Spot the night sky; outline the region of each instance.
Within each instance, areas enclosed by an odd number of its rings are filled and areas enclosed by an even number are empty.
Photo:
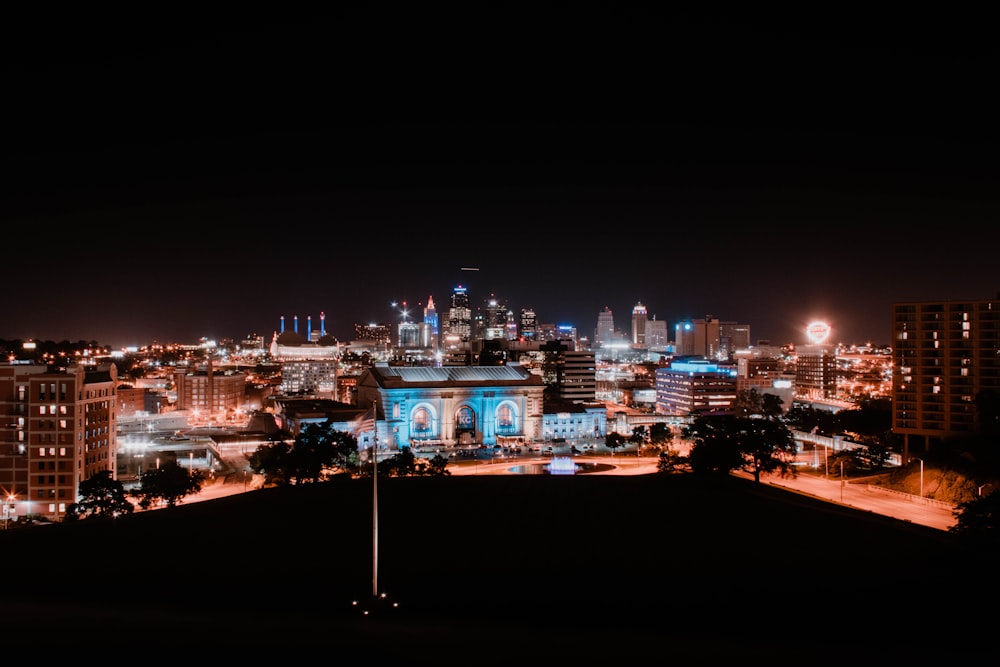
[[[749,324],[752,341],[804,343],[807,322],[825,318],[837,342],[889,344],[891,304],[901,301],[995,298],[1000,290],[997,109],[993,97],[999,57],[984,16],[723,15],[712,17],[604,3],[549,5],[485,3],[476,8],[346,10],[296,16],[104,15],[8,17],[1,29],[5,136],[0,160],[4,303],[0,339],[96,340],[114,346],[272,335],[282,316],[318,330],[322,311],[327,332],[347,342],[356,323],[399,322],[392,303],[406,302],[416,314],[431,296],[442,313],[456,284],[467,285],[474,307],[493,294],[514,310],[533,308],[540,322],[572,325],[589,338],[605,305],[626,333],[637,301],[671,328],[678,320],[708,316]]]

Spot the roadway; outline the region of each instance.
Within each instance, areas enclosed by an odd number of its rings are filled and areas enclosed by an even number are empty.
[[[762,475],[761,482],[831,502],[946,531],[957,522],[951,505],[907,494],[896,493],[868,484],[863,481],[845,482],[810,473],[800,473],[793,477],[781,477],[777,475]],[[448,463],[447,470],[453,475],[525,474],[515,470],[517,466],[527,464],[548,464],[559,454],[543,456],[533,452],[523,454],[475,458]],[[589,475],[641,475],[657,473],[658,457],[637,457],[633,454],[580,454],[572,457],[576,462],[605,464],[609,468],[585,473]],[[232,474],[218,476],[199,493],[184,498],[182,502],[187,503],[213,499],[260,488],[263,478],[243,470],[237,470]],[[738,472],[733,474],[749,478],[750,474]]]

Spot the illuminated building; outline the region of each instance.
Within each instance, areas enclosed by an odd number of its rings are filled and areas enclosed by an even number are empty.
[[[537,319],[535,311],[530,308],[522,308],[520,312],[520,336],[526,341],[537,340]]]
[[[646,326],[648,319],[646,307],[639,301],[633,308],[632,313],[632,343],[635,348],[647,348],[646,333]]]
[[[448,344],[453,346],[458,343],[469,341],[473,337],[472,324],[472,313],[467,288],[459,285],[454,288],[448,313],[446,333]]]
[[[177,394],[176,409],[193,411],[201,420],[223,422],[230,419],[238,412],[244,410],[247,379],[246,373],[236,371],[216,372],[210,357],[204,370],[179,369],[174,374],[174,382]]]
[[[811,343],[796,348],[795,381],[796,397],[820,401],[837,398],[837,376],[835,351],[833,346],[823,344],[830,338],[831,328],[824,321],[814,321],[807,326],[806,333]]]
[[[436,351],[439,346],[439,321],[438,317],[432,296],[429,296],[427,305],[424,309],[423,326],[421,334],[421,340],[423,347]]]
[[[80,482],[106,469],[117,478],[117,370],[114,364],[98,366],[72,365],[65,369],[39,364],[0,363],[0,418],[4,427],[0,436],[0,486],[6,516],[42,515],[57,521],[64,516],[68,505],[77,501]]]
[[[598,315],[597,327],[595,332],[594,341],[595,350],[605,347],[610,346],[616,342],[615,337],[615,327],[614,323],[613,312],[607,305]]]
[[[659,368],[655,371],[656,401],[656,413],[681,417],[728,412],[737,395],[737,383],[735,371],[704,359],[674,362],[669,367]]]
[[[904,462],[912,445],[923,451],[945,439],[996,432],[995,414],[990,414],[987,422],[977,409],[980,398],[1000,392],[1000,300],[975,300],[970,301],[920,302],[895,303],[892,310],[893,384],[893,432],[904,437]]]
[[[448,446],[493,445],[503,440],[534,440],[542,437],[542,424],[544,383],[541,377],[516,364],[493,366],[405,367],[378,364],[364,371],[357,384],[358,406],[376,404],[379,444],[390,449],[415,446],[431,441]]]

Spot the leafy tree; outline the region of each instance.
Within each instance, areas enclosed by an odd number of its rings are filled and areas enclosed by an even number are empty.
[[[261,445],[247,457],[249,466],[254,472],[263,476],[265,485],[273,485],[282,486],[290,483],[288,475],[291,464],[291,453],[292,445],[280,438],[267,445]]]
[[[955,506],[954,513],[957,522],[949,528],[949,532],[953,533],[964,542],[976,547],[995,549],[1000,548],[1000,532],[998,524],[1000,520],[1000,493],[992,492],[986,495],[978,496]]]
[[[250,468],[255,472],[264,476],[265,484],[288,485],[322,481],[333,471],[337,470],[353,474],[358,470],[359,460],[356,437],[349,433],[334,429],[331,420],[320,424],[310,424],[289,443],[287,438],[276,438],[270,444],[262,445],[247,457]]]
[[[763,416],[763,402],[762,395],[754,388],[738,391],[736,396],[731,405],[730,409],[733,414],[740,417]]]
[[[133,503],[127,499],[127,495],[121,482],[112,478],[111,470],[101,470],[79,484],[79,490],[80,500],[67,506],[67,512],[65,519],[71,521],[85,518],[102,516],[111,517],[132,513],[134,509]]]
[[[640,453],[644,444],[648,439],[648,433],[646,425],[640,425],[633,427],[632,432],[627,441],[632,444],[637,445],[637,457]]]
[[[650,425],[649,430],[649,438],[650,444],[658,446],[664,446],[668,447],[672,441],[674,436],[669,424],[662,422],[658,422]]]
[[[448,459],[440,454],[437,454],[429,460],[426,474],[430,476],[447,476],[452,473],[447,469]]]
[[[693,441],[688,458],[692,471],[701,474],[728,474],[733,470],[741,467],[743,462],[732,424],[736,418],[729,416],[700,416],[684,428],[685,437]]]
[[[762,397],[761,407],[764,418],[769,419],[776,419],[782,416],[784,412],[783,406],[784,402],[782,398],[774,394],[764,393]]]
[[[792,464],[795,452],[795,444],[790,430],[780,421],[731,415],[712,415],[697,417],[686,431],[694,441],[689,458],[693,472],[727,473],[737,468],[753,474],[755,481],[759,483],[761,474],[776,472],[782,476],[795,476],[795,470]]]
[[[404,448],[394,455],[378,463],[378,471],[380,476],[400,477],[407,476],[447,476],[452,473],[447,469],[448,459],[438,453],[430,459],[416,457],[411,448]],[[368,464],[365,468],[365,474],[371,476],[372,466]]]
[[[608,432],[605,438],[605,446],[612,450],[612,456],[616,449],[624,446],[626,439],[622,434],[615,432]]]
[[[175,460],[169,460],[158,468],[144,472],[140,479],[140,488],[138,494],[140,507],[147,509],[157,502],[162,501],[169,507],[174,507],[186,495],[197,493],[201,490],[204,480],[204,475],[199,471],[190,471],[182,467]]]
[[[680,454],[678,450],[668,449],[660,453],[657,463],[657,471],[661,473],[671,473],[680,471],[686,468],[688,463],[688,459]]]

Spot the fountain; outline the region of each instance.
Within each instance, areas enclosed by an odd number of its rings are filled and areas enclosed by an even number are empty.
[[[560,457],[558,456],[553,458],[551,462],[546,466],[548,470],[549,474],[574,474],[578,467],[571,457]]]

